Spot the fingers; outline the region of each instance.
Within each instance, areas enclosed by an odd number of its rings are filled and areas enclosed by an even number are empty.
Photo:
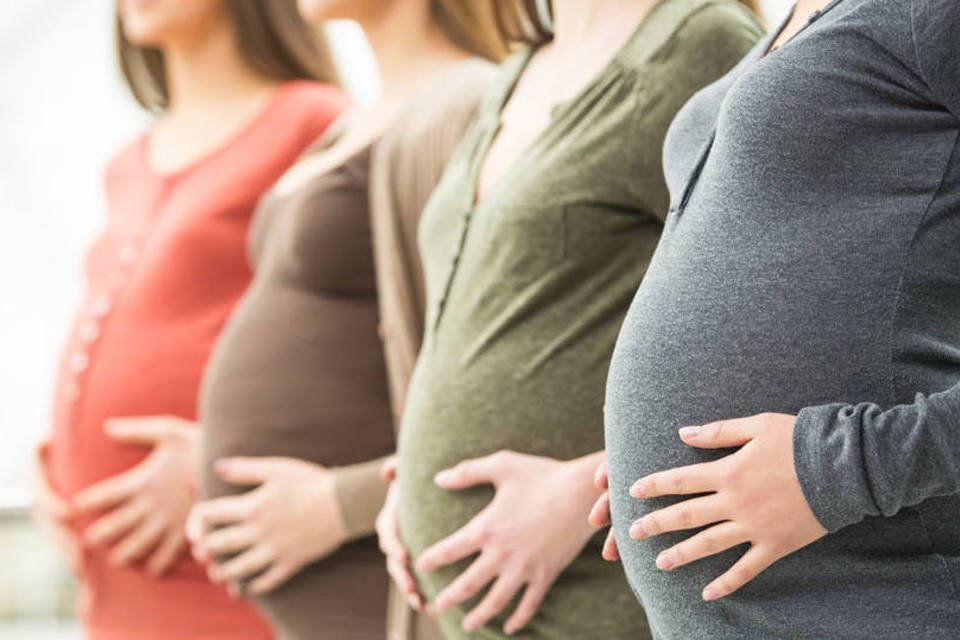
[[[259,595],[267,593],[277,588],[289,579],[295,571],[284,565],[274,565],[250,583],[248,590],[251,595]]]
[[[727,550],[748,541],[741,528],[732,522],[725,522],[709,528],[660,553],[656,561],[656,566],[662,570],[670,570]]]
[[[675,468],[665,471],[652,474],[638,480],[630,489],[630,496],[639,499],[670,495],[684,495],[713,492],[717,489],[722,471],[720,465],[721,461],[717,461]]]
[[[592,508],[588,517],[588,523],[594,527],[599,528],[611,525],[611,518],[609,497],[609,493],[605,491],[595,503]]]
[[[485,457],[463,461],[452,468],[439,472],[435,477],[436,484],[442,488],[450,490],[464,489],[479,484],[487,484],[494,483],[510,466],[514,455],[506,450]]]
[[[188,520],[188,535],[194,540],[202,538],[205,532],[218,526],[241,522],[249,519],[253,513],[254,505],[253,492],[237,496],[231,496],[213,499],[196,505]]]
[[[533,619],[544,599],[549,589],[551,583],[546,581],[527,584],[524,594],[516,608],[512,614],[507,620],[504,626],[504,630],[508,635],[512,635],[524,627]]]
[[[205,562],[216,556],[238,553],[254,545],[257,540],[256,530],[248,525],[243,525],[230,526],[218,529],[198,539],[194,544],[193,549],[194,557],[201,562]]]
[[[515,574],[502,574],[496,581],[478,605],[465,616],[461,627],[468,633],[472,633],[485,625],[508,606],[516,594],[523,586],[523,579]]]
[[[140,476],[132,470],[97,483],[78,493],[74,499],[74,505],[77,511],[84,513],[88,513],[105,510],[131,498],[136,494],[140,486]]]
[[[260,458],[249,458],[235,457],[233,458],[226,458],[216,461],[215,470],[219,477],[226,482],[242,486],[250,486],[263,484],[281,468],[285,461],[284,459],[264,457]]]
[[[274,561],[274,554],[261,544],[219,565],[211,566],[208,572],[213,582],[232,582],[242,580],[258,573],[267,568]]]
[[[407,565],[403,564],[392,558],[387,558],[387,567],[388,573],[397,586],[406,596],[411,608],[421,612],[424,608],[424,603],[423,598],[418,591],[416,582],[409,570]]]
[[[159,441],[169,436],[176,427],[170,419],[159,417],[133,417],[131,418],[116,418],[105,421],[104,429],[108,435],[117,440],[133,444],[154,445]]]
[[[135,527],[148,515],[145,503],[139,500],[132,500],[94,521],[86,530],[84,534],[85,540],[92,545],[99,545],[112,542]]]
[[[602,549],[601,556],[604,559],[611,562],[619,561],[620,557],[614,531],[611,527],[608,533]]]
[[[394,455],[386,459],[379,470],[379,477],[385,482],[391,482],[396,479],[397,467],[398,466],[397,457]]]
[[[766,552],[761,546],[754,545],[726,572],[707,586],[703,591],[702,596],[705,601],[712,601],[730,595],[752,580],[774,562],[777,558],[774,554]]]
[[[482,547],[481,536],[479,532],[479,526],[476,518],[453,534],[430,547],[419,557],[416,563],[416,568],[422,572],[430,572],[458,561],[480,551]]]
[[[50,482],[45,459],[42,454],[38,454],[37,462],[36,483],[33,508],[38,516],[60,521],[67,521],[72,515],[72,509],[69,503],[59,495]]]
[[[597,488],[605,491],[609,488],[607,466],[605,461],[600,464],[596,471],[594,478],[594,483]]]
[[[81,563],[81,547],[77,536],[70,530],[65,527],[50,525],[49,531],[57,548],[63,555],[67,562],[69,567],[75,571],[79,570]]]
[[[697,528],[723,520],[729,517],[729,509],[724,508],[723,503],[715,494],[686,500],[653,512],[634,522],[629,531],[630,538],[641,540],[668,532]]]
[[[183,531],[178,528],[168,532],[150,558],[147,563],[146,569],[149,574],[155,577],[161,576],[168,572],[174,565],[184,551],[187,543]]]
[[[499,572],[499,563],[491,553],[483,553],[472,564],[440,593],[435,600],[434,605],[437,613],[442,614],[479,593]]]
[[[679,430],[680,437],[688,445],[700,448],[725,448],[742,446],[754,438],[757,431],[756,427],[757,417],[732,420],[724,420],[701,426],[685,427]]]
[[[400,536],[396,512],[396,485],[392,485],[388,492],[388,498],[376,524],[380,549],[386,557],[388,573],[399,589],[406,595],[411,608],[418,611],[424,611],[424,600],[418,591],[416,582],[409,568],[410,556]]]
[[[162,519],[155,515],[145,520],[115,546],[109,557],[110,562],[117,566],[127,566],[145,555],[149,551],[155,547],[163,535],[166,528]]]

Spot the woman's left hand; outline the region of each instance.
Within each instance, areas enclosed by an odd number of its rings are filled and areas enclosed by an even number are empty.
[[[591,477],[603,454],[599,453],[568,462],[503,451],[487,457],[465,461],[437,475],[436,482],[442,489],[459,490],[481,484],[492,484],[496,490],[495,497],[487,507],[460,530],[426,550],[417,560],[417,569],[423,572],[433,571],[477,553],[477,559],[439,594],[434,603],[434,611],[443,613],[473,597],[489,584],[494,583],[479,604],[465,616],[462,627],[468,632],[476,631],[505,609],[520,591],[524,591],[522,598],[504,626],[505,633],[514,634],[532,619],[550,588],[560,574],[580,553],[594,532],[586,520],[590,508],[601,492],[592,485]]]
[[[258,487],[244,494],[213,499],[196,505],[190,515],[187,530],[194,556],[201,562],[209,561],[208,574],[212,581],[234,586],[237,582],[257,576],[249,583],[248,592],[254,595],[266,593],[281,585],[305,566],[330,554],[347,540],[347,532],[336,496],[333,475],[327,468],[301,460],[290,458],[231,458],[218,461],[214,469],[224,481],[236,485]],[[224,555],[230,555],[221,563],[215,559]]]
[[[638,480],[630,489],[630,496],[640,499],[662,496],[704,494],[653,512],[634,522],[630,530],[630,538],[643,539],[670,532],[711,526],[659,554],[656,563],[661,570],[669,570],[750,542],[750,549],[725,573],[705,587],[702,595],[705,600],[714,600],[732,594],[778,560],[812,543],[827,534],[814,515],[802,492],[793,460],[793,431],[797,417],[783,414],[763,414],[752,417],[680,429],[680,438],[689,446],[706,449],[739,447],[738,451],[718,460],[655,473]]]

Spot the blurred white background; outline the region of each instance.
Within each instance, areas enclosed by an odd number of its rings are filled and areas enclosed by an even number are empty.
[[[57,625],[23,622],[3,624],[3,619],[32,619],[70,611],[70,593],[64,571],[47,548],[36,543],[36,535],[22,523],[23,507],[27,503],[33,446],[48,430],[50,398],[58,350],[81,290],[80,267],[85,249],[104,220],[100,171],[111,152],[137,133],[148,121],[123,90],[113,57],[113,0],[0,0],[0,269],[0,424],[3,430],[0,452],[0,623],[0,639],[71,637],[72,632]],[[376,94],[376,73],[360,34],[350,25],[335,25],[331,31],[345,81],[361,102]],[[768,23],[775,23],[790,4],[788,0],[765,0]]]

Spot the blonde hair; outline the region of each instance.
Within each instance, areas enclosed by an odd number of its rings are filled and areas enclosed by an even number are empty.
[[[268,78],[280,81],[300,79],[337,83],[338,79],[327,42],[319,33],[315,33],[301,18],[296,6],[296,0],[229,0],[225,5],[234,30],[241,57],[250,68]],[[156,112],[166,109],[170,101],[164,57],[160,49],[136,45],[125,36],[118,11],[116,22],[116,47],[121,71],[126,85],[138,103],[146,109]]]

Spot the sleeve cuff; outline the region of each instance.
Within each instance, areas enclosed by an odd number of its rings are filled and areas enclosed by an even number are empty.
[[[820,524],[831,533],[862,520],[867,515],[876,512],[875,502],[870,494],[863,467],[859,426],[854,418],[855,408],[840,404],[804,408],[798,415],[793,434],[794,464],[803,493]]]
[[[376,519],[383,505],[389,485],[380,478],[379,471],[386,458],[333,469],[336,497],[343,519],[349,542],[368,536],[374,532]]]

